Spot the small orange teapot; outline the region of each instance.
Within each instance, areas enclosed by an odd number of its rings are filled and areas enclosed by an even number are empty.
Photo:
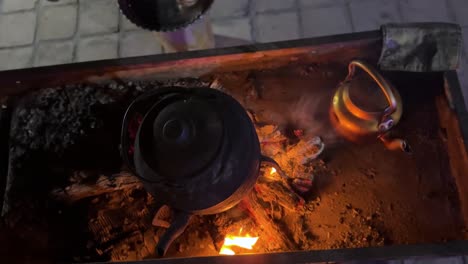
[[[331,121],[337,132],[350,141],[360,142],[370,138],[379,138],[389,150],[401,150],[410,154],[411,149],[405,140],[390,138],[388,133],[399,121],[402,115],[403,109],[401,98],[397,90],[370,65],[360,60],[352,60],[348,67],[348,75],[344,81],[339,85],[333,97],[330,113]],[[355,77],[356,67],[359,67],[371,77],[379,87],[384,96],[375,93],[367,87],[362,87],[362,83],[358,83]],[[356,93],[353,89],[361,90]]]

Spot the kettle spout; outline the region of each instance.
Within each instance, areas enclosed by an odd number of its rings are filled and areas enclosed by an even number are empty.
[[[181,235],[188,225],[192,215],[186,212],[178,211],[174,217],[174,221],[164,234],[161,237],[157,246],[157,252],[160,257],[164,256],[172,242]]]
[[[396,138],[389,138],[383,135],[379,137],[379,138],[385,146],[388,149],[393,151],[398,150],[400,150],[408,154],[412,154],[412,150],[410,146],[407,142],[407,141],[402,139]]]

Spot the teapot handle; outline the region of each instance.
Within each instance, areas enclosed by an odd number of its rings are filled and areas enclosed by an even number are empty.
[[[346,81],[350,81],[354,76],[356,67],[358,67],[365,71],[378,85],[381,89],[385,96],[388,102],[389,106],[385,111],[382,117],[381,124],[383,124],[389,121],[388,117],[392,114],[397,110],[397,101],[392,91],[391,85],[388,82],[375,68],[363,61],[359,60],[352,60],[348,66],[348,76],[346,77]]]

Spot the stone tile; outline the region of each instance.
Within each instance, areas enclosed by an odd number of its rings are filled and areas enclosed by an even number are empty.
[[[121,14],[121,28],[125,31],[136,30],[140,28],[125,17],[125,16]]]
[[[294,39],[300,38],[299,26],[297,12],[283,12],[285,13],[273,14],[265,14],[257,15],[254,22],[255,30],[256,40],[260,42],[267,42]]]
[[[331,35],[351,32],[352,30],[350,21],[349,21],[346,7],[342,6],[337,6],[333,7],[310,9],[305,9],[301,10],[302,22],[302,27],[305,37],[311,37]]]
[[[363,0],[359,1],[350,1],[351,15],[355,31],[362,31],[379,29],[382,24],[393,22],[400,22],[401,20],[398,10],[398,4],[397,0]]]
[[[450,2],[451,6],[454,11],[456,18],[457,22],[462,26],[468,26],[468,1],[466,0],[450,0]]]
[[[210,14],[213,19],[228,17],[235,17],[246,16],[248,12],[249,4],[249,0],[215,0],[210,10]]]
[[[303,7],[328,7],[332,6],[343,5],[345,4],[345,0],[299,0],[300,5]]]
[[[59,0],[55,1],[41,0],[41,4],[44,6],[58,5],[75,4],[77,3],[77,0]]]
[[[246,18],[239,18],[235,19],[230,19],[218,21],[213,21],[212,24],[214,34],[233,38],[237,38],[245,40],[252,40],[250,19]]]
[[[401,0],[401,8],[402,12],[403,20],[407,22],[453,22],[449,17],[446,1],[438,0]]]
[[[37,46],[36,51],[35,66],[42,66],[62,64],[71,63],[73,60],[73,53],[74,43],[71,41],[65,41],[67,42],[49,43],[42,43]]]
[[[0,15],[0,47],[8,47],[22,45],[27,45],[33,43],[34,39],[36,20],[36,14],[33,12],[26,12],[24,13],[17,13],[5,15]]]
[[[38,38],[42,40],[71,38],[76,32],[77,12],[77,6],[73,5],[67,5],[65,6],[55,6],[47,7],[41,10],[39,20]]]
[[[120,47],[120,56],[123,57],[140,56],[158,54],[162,53],[161,45],[156,36],[154,32],[148,31],[133,31],[131,32],[126,32],[122,37]]]
[[[29,67],[30,65],[33,52],[33,47],[24,47],[22,48],[6,49],[0,50],[0,70],[5,70],[23,68]]]
[[[463,258],[461,257],[450,257],[446,258],[426,258],[408,259],[403,261],[403,264],[464,264]]]
[[[29,10],[34,9],[37,2],[37,0],[4,0],[2,1],[4,2],[0,1],[1,5],[1,9],[3,13],[10,12],[25,10]]]
[[[118,55],[118,39],[116,34],[112,35],[93,37],[82,39],[79,40],[77,48],[77,56],[76,60],[80,62],[84,61],[88,61],[108,59],[116,58]]]
[[[81,35],[87,35],[101,33],[110,33],[117,32],[118,28],[119,12],[118,6],[116,0],[80,0],[80,24],[79,26]]]
[[[296,1],[294,0],[256,0],[253,2],[255,7],[256,12],[262,12],[276,10],[281,10],[292,9],[296,7]]]

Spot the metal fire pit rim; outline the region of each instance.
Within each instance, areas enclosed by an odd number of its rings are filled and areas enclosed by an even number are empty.
[[[248,264],[266,263],[270,264],[297,263],[347,262],[352,261],[398,260],[417,258],[438,258],[460,256],[468,255],[468,241],[454,241],[441,244],[423,244],[403,245],[363,248],[352,248],[328,250],[295,251],[291,252],[271,253],[224,256],[199,257],[183,258],[166,258],[124,262],[127,264],[184,264],[188,263],[193,264],[235,264],[239,263]],[[108,263],[120,263],[118,262],[105,262]],[[98,262],[92,262],[97,264]]]
[[[448,93],[450,94],[449,99],[453,105],[455,111],[460,121],[459,124],[460,129],[464,138],[463,139],[466,151],[468,152],[468,107],[465,103],[464,97],[462,93],[462,88],[456,71],[449,71],[444,73],[444,78],[447,83]]]
[[[266,43],[255,43],[248,45],[202,50],[180,52],[113,59],[83,62],[76,62],[66,64],[0,71],[0,84],[6,92],[0,93],[0,96],[18,95],[34,88],[34,85],[40,84],[45,80],[55,79],[59,71],[61,79],[67,79],[77,75],[81,78],[84,76],[96,76],[103,75],[109,71],[115,72],[129,70],[143,69],[153,67],[157,67],[157,64],[175,62],[181,60],[186,60],[208,58],[222,56],[236,55],[281,50],[319,47],[339,43],[344,43],[369,41],[382,42],[382,35],[380,30],[341,34],[319,37],[307,38]]]

